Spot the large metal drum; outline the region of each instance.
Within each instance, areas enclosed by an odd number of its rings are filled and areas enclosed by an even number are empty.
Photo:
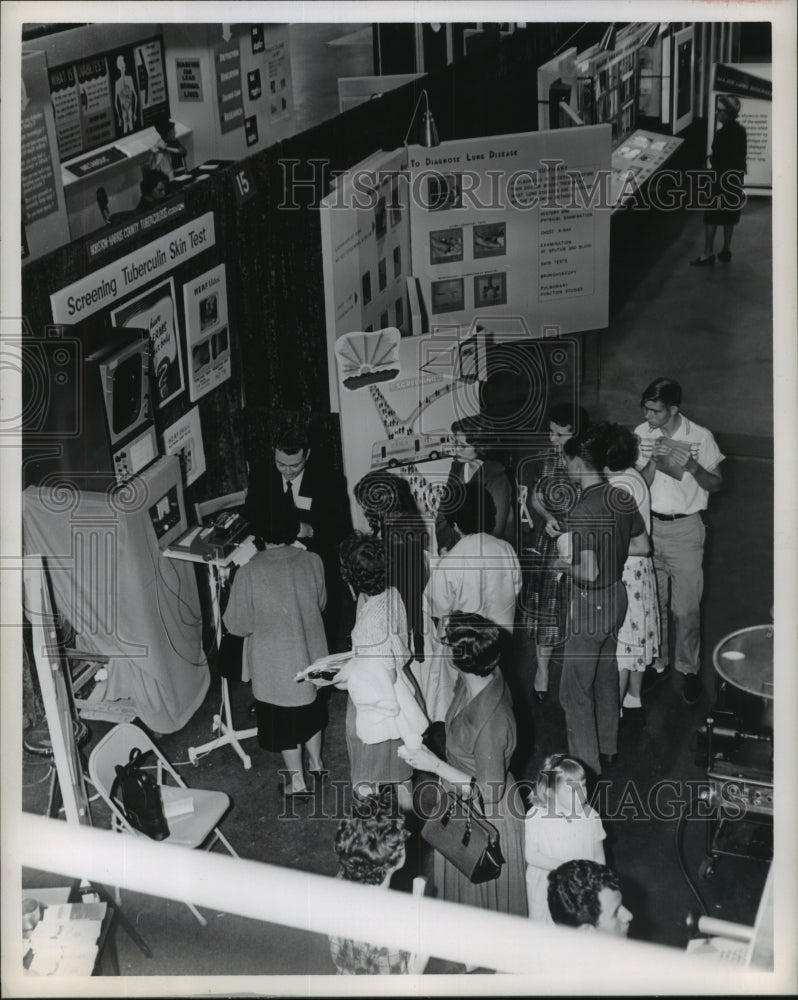
[[[773,728],[773,644],[774,628],[772,624],[753,626],[730,633],[718,643],[713,653],[713,662],[716,671],[722,682],[721,700],[723,708],[735,712],[744,727],[752,731]]]

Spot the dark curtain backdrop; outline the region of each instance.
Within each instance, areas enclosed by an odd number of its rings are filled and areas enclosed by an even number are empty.
[[[417,81],[349,111],[243,161],[254,181],[254,194],[244,203],[236,199],[235,174],[242,164],[228,167],[184,191],[189,212],[180,221],[214,210],[218,260],[226,264],[229,317],[233,352],[232,378],[199,401],[208,471],[186,494],[190,503],[245,487],[247,460],[269,449],[277,422],[288,416],[304,420],[316,446],[324,448],[342,467],[337,416],[329,412],[323,278],[318,201],[328,193],[330,178],[380,149],[396,149],[403,141],[420,88]],[[442,140],[533,131],[537,128],[536,68],[574,33],[575,23],[532,25],[422,80]],[[51,321],[49,294],[87,274],[84,245],[97,238],[97,232],[24,267],[22,286],[24,312],[34,333]],[[158,414],[161,431],[191,407],[187,391]],[[577,40],[581,48],[600,37],[604,25],[586,25]],[[291,177],[312,184],[287,193],[286,180]],[[152,233],[125,247],[125,253],[155,238]],[[191,274],[207,269],[204,255]],[[175,283],[182,316],[182,296],[178,279]]]

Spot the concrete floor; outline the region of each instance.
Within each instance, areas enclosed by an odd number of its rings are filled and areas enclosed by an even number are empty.
[[[683,212],[642,220],[638,240],[613,247],[613,288],[609,331],[601,335],[596,378],[585,385],[585,401],[594,415],[637,423],[639,391],[653,378],[666,373],[681,380],[685,389],[684,411],[719,434],[755,443],[730,453],[723,467],[726,486],[710,505],[702,653],[705,696],[696,707],[685,706],[675,682],[664,683],[645,699],[645,724],[623,726],[608,808],[618,807],[631,781],[644,800],[657,780],[700,781],[705,773],[692,748],[695,732],[715,699],[711,652],[718,641],[733,630],[767,621],[772,602],[773,490],[772,447],[771,396],[770,203],[751,202],[735,237],[733,263],[700,270],[687,267],[687,259],[701,250],[701,217]],[[124,892],[123,909],[152,948],[154,958],[147,960],[120,930],[116,934],[122,975],[305,975],[334,973],[326,939],[225,914],[223,899],[203,930],[183,904]],[[189,765],[186,750],[209,739],[212,714],[218,710],[219,684],[214,680],[206,701],[185,729],[158,741],[171,760],[180,762],[189,784],[227,790],[234,804],[222,827],[241,856],[329,875],[335,871],[332,845],[336,818],[279,819],[278,756],[259,751],[254,740],[247,745],[254,762],[248,773],[228,747]],[[685,915],[696,903],[679,869],[674,848],[675,820],[631,817],[627,811],[606,823],[611,860],[622,879],[624,896],[635,916],[630,936],[680,947],[686,944]],[[295,88],[295,105],[306,126],[337,112],[336,76],[370,73],[371,55],[355,25],[321,26],[312,51],[293,48],[294,81],[328,79],[325,111],[310,110],[309,97]],[[710,914],[746,924],[753,921],[766,872],[758,861],[724,858],[713,881],[699,883]],[[534,775],[545,754],[566,747],[563,713],[554,694],[545,706],[518,707],[519,729],[525,738],[515,770],[517,777]],[[344,781],[349,773],[343,733],[345,694],[332,693],[325,759],[334,779]],[[45,812],[47,764],[24,754],[23,809]],[[705,852],[706,822],[689,820],[684,833],[685,862],[694,879]],[[234,710],[240,727],[248,725],[249,686],[233,685]],[[25,871],[25,885],[59,884],[60,879],[46,873]],[[534,665],[517,653],[517,673],[530,685]],[[330,47],[330,40],[351,35],[354,45]],[[444,962],[432,961],[429,972],[453,971]],[[96,807],[94,824],[104,826],[108,817]],[[93,742],[109,727],[92,723]],[[551,687],[556,693],[560,666],[554,664]]]

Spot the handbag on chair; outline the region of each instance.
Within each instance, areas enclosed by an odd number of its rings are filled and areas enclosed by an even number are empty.
[[[437,809],[426,821],[421,831],[421,837],[467,877],[472,884],[479,884],[494,880],[500,875],[504,859],[501,852],[499,832],[494,825],[478,813],[472,802],[461,798],[451,792],[446,792]],[[477,796],[484,815],[484,806],[481,795]],[[472,789],[475,784],[472,778]]]
[[[110,794],[111,799],[116,802],[133,828],[157,841],[166,839],[170,832],[164,813],[160,787],[153,777],[142,769],[141,759],[143,754],[137,746],[131,749],[128,764],[115,766],[116,775]]]

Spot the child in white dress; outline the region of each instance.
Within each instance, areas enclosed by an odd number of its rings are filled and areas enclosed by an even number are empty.
[[[527,893],[530,919],[552,924],[548,906],[548,873],[567,861],[579,859],[592,860],[602,864],[605,860],[603,841],[606,835],[597,812],[587,804],[586,773],[579,761],[565,754],[556,754],[546,758],[537,779],[534,801],[525,818],[525,848]]]

